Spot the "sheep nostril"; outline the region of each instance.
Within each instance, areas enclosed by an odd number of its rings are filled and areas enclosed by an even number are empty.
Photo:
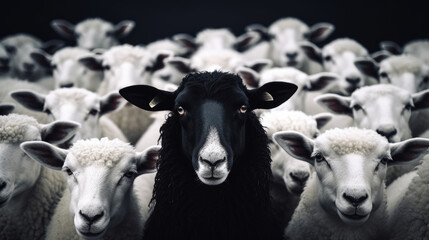
[[[366,194],[362,196],[353,196],[349,195],[346,193],[344,193],[343,195],[343,199],[344,198],[350,203],[354,206],[356,207],[357,206],[364,202],[368,197],[368,194]]]
[[[302,184],[306,182],[307,181],[309,177],[309,173],[305,172],[291,172],[290,175],[292,179],[293,180]]]
[[[1,182],[0,185],[0,191],[1,191],[6,187],[7,183],[5,182]]]
[[[397,131],[395,127],[391,126],[386,127],[382,126],[380,127],[375,131],[379,134],[387,138],[389,138],[397,134]]]
[[[61,83],[60,88],[71,88],[75,85],[72,83],[68,83],[70,84],[62,84]]]
[[[351,84],[356,85],[360,82],[360,78],[358,77],[348,77],[346,78],[345,78],[347,82],[349,82]]]
[[[296,52],[288,52],[290,53],[286,53],[287,58],[291,59],[295,59],[298,55],[298,53]]]
[[[104,216],[104,212],[102,212],[93,216],[90,216],[84,213],[80,210],[79,213],[85,220],[87,220],[88,223],[91,224],[96,221],[100,219]]]

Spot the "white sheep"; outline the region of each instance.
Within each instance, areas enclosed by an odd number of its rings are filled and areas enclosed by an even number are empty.
[[[20,143],[27,141],[40,140],[46,141],[57,144],[63,143],[73,136],[79,126],[77,123],[59,121],[46,125],[40,124],[33,118],[28,116],[15,114],[11,114],[6,116],[0,116],[0,160],[0,239],[44,239],[46,228],[54,212],[54,208],[59,201],[66,186],[66,180],[62,175],[44,167],[29,158],[20,148]]]
[[[429,140],[420,138],[412,139],[397,143],[388,143],[386,139],[372,130],[353,128],[343,129],[331,129],[322,134],[314,140],[294,131],[276,133],[274,137],[281,146],[291,155],[313,165],[317,174],[312,175],[301,195],[301,200],[285,232],[286,237],[292,239],[382,239],[386,237],[388,232],[387,225],[388,216],[386,212],[387,196],[386,198],[384,179],[387,167],[397,164],[405,164],[411,161],[417,161],[426,154],[429,144]]]
[[[86,238],[121,239],[141,239],[143,234],[143,227],[148,215],[148,205],[152,194],[146,195],[143,200],[137,196],[136,189],[144,187],[136,185],[135,181],[136,177],[142,174],[154,172],[158,156],[159,146],[153,146],[142,152],[135,152],[132,146],[117,139],[111,140],[103,138],[99,139],[79,140],[68,150],[64,150],[43,142],[35,141],[21,144],[22,149],[33,159],[50,168],[67,173],[69,190],[66,190],[56,209],[48,228],[46,239],[75,239]]]
[[[218,70],[231,72],[235,72],[239,66],[244,65],[245,60],[242,55],[238,52],[234,50],[230,49],[219,49],[213,48],[207,49],[201,49],[194,54],[190,59],[190,67],[196,71],[211,71]]]
[[[63,43],[58,41],[51,41],[43,43],[41,40],[33,36],[25,34],[15,34],[2,39],[1,42],[4,46],[9,55],[11,63],[11,76],[16,77],[20,79],[25,79],[31,81],[37,81],[47,75],[47,70],[35,62],[31,57],[31,53],[40,49],[41,49],[47,52],[53,52],[57,49],[63,45]]]
[[[84,89],[78,88],[61,88],[50,92],[46,95],[31,91],[15,91],[11,93],[11,96],[22,105],[34,111],[43,112],[48,115],[49,121],[58,120],[69,120],[77,122],[81,124],[81,128],[73,140],[105,137],[112,138],[118,138],[125,141],[128,141],[119,128],[109,119],[104,115],[108,113],[119,109],[125,105],[125,101],[116,91],[102,96]]]
[[[258,25],[249,26],[247,30],[259,33],[261,39],[269,42],[268,57],[272,59],[276,67],[294,67],[309,74],[321,72],[321,65],[310,60],[304,53],[300,47],[300,43],[303,41],[319,42],[327,38],[334,30],[334,25],[327,23],[319,23],[310,27],[302,21],[291,17],[280,19],[271,24],[268,29],[262,26]]]
[[[4,78],[9,77],[11,67],[9,54],[7,52],[4,46],[0,42],[0,80]]]
[[[299,202],[299,197],[303,190],[307,180],[314,171],[310,164],[296,159],[290,156],[277,145],[272,142],[270,148],[272,159],[271,168],[273,175],[272,183],[270,187],[270,194],[272,198],[273,206],[282,224],[285,228]],[[261,124],[265,129],[270,140],[274,142],[273,133],[281,131],[297,131],[310,138],[315,138],[319,133],[319,129],[325,125],[331,119],[332,115],[328,113],[315,116],[309,116],[300,111],[273,111],[271,112],[264,112],[261,116]]]
[[[72,40],[76,40],[77,46],[91,50],[97,48],[101,48],[108,49],[113,46],[119,45],[118,39],[126,37],[133,29],[135,25],[135,22],[130,20],[125,20],[115,25],[105,20],[98,18],[91,18],[82,21],[75,25],[72,24],[64,20],[54,20],[51,22],[51,26],[58,34],[67,39]]]
[[[349,95],[356,89],[365,85],[371,85],[377,83],[377,81],[368,77],[360,72],[354,64],[355,60],[364,57],[369,57],[369,54],[366,48],[356,41],[348,38],[341,38],[333,41],[324,46],[323,49],[319,49],[316,45],[309,43],[301,44],[301,47],[309,58],[316,62],[320,63],[323,67],[324,71],[336,73],[340,76],[336,84],[331,86],[330,92],[339,93],[343,95]]]
[[[429,65],[429,40],[427,39],[418,39],[420,40],[415,40],[411,41],[404,45],[402,49],[397,43],[390,41],[385,41],[380,43],[381,48],[387,51],[391,54],[398,55],[402,54],[407,55],[411,55],[416,57],[423,61],[426,65]]]
[[[48,69],[53,71],[53,77],[55,81],[55,88],[66,87],[75,87],[87,89],[96,93],[103,79],[103,72],[89,70],[79,62],[79,59],[90,56],[94,56],[94,53],[82,48],[74,47],[67,47],[58,51],[52,56],[44,52],[34,52],[30,55],[37,63]]]
[[[320,104],[333,113],[341,114],[345,114],[353,118],[354,125],[361,128],[371,129],[386,137],[389,142],[398,142],[408,139],[412,137],[410,118],[412,113],[429,107],[429,90],[424,91],[412,94],[406,90],[400,88],[390,84],[380,84],[376,85],[363,87],[357,90],[349,97],[332,94],[321,95],[315,100]],[[399,166],[389,169],[386,180],[388,186],[394,179],[411,170],[417,164],[410,164],[406,166]]]

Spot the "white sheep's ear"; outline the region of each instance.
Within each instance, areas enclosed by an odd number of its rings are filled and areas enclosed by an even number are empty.
[[[250,61],[246,63],[245,64],[244,66],[253,70],[258,73],[260,73],[264,70],[272,67],[273,65],[273,64],[272,60],[268,59],[255,59],[257,60]]]
[[[380,44],[380,48],[389,52],[394,55],[398,55],[402,54],[403,51],[401,47],[396,43],[392,41],[382,41]]]
[[[362,58],[354,61],[355,66],[357,67],[359,71],[368,76],[377,79],[379,79],[378,73],[379,71],[379,67],[378,63],[371,59],[366,58]]]
[[[351,108],[350,107],[351,99],[350,97],[346,97],[335,94],[324,94],[315,98],[314,101],[321,106],[327,110],[334,113],[339,114],[344,114],[353,117],[353,112]]]
[[[388,166],[400,165],[404,165],[416,162],[423,158],[423,157],[429,153],[428,149],[429,145],[429,139],[421,138],[413,138],[401,142],[395,143],[389,143],[390,147],[391,155],[393,161],[388,161]]]
[[[67,150],[56,147],[48,143],[41,141],[30,141],[21,143],[20,147],[29,157],[47,167],[56,170],[61,170],[68,152]]]
[[[254,32],[246,32],[237,38],[233,45],[233,47],[236,51],[241,52],[243,52],[249,49],[257,43],[259,39],[259,35]]]
[[[19,91],[14,91],[10,93],[11,97],[25,107],[29,109],[35,111],[42,112],[44,111],[44,107],[45,101],[46,96],[32,91],[22,90],[17,90]]]
[[[257,88],[259,85],[260,77],[259,73],[258,73],[252,69],[245,67],[239,67],[237,70],[238,74],[246,85],[253,88]]]
[[[285,150],[288,154],[297,159],[302,160],[314,165],[314,162],[311,157],[313,150],[314,145],[314,141],[300,133],[295,131],[280,131],[282,132],[277,132],[273,134],[273,138],[277,144],[281,146],[281,148]]]
[[[315,45],[309,42],[302,42],[304,43],[300,43],[300,46],[308,58],[320,64],[323,64],[323,59],[321,49]]]
[[[323,73],[319,73],[308,76],[306,83],[304,86],[304,90],[309,91],[316,91],[321,90],[327,87],[332,83],[340,78],[337,74],[333,73],[325,72],[321,72]]]
[[[415,111],[422,110],[428,108],[429,108],[429,89],[427,90],[421,91],[417,93],[412,94],[412,98],[414,106],[413,106],[412,110]]]
[[[333,24],[327,23],[318,23],[312,26],[311,25],[310,31],[308,34],[307,39],[312,42],[319,42],[324,40],[332,34],[335,29],[335,27]]]
[[[10,104],[0,104],[0,115],[7,115],[11,113],[14,109],[15,108],[14,105]]]
[[[64,46],[66,46],[65,45],[64,41],[60,40],[49,40],[51,41],[44,42],[41,48],[44,52],[46,52],[50,54],[54,54],[56,51]]]
[[[55,31],[60,35],[65,38],[70,40],[74,40],[76,37],[75,30],[74,32],[75,26],[67,21],[63,20],[56,19],[56,20],[51,21],[51,26],[53,29]]]
[[[165,60],[168,58],[173,56],[175,54],[171,51],[167,50],[163,50],[156,53],[151,64],[150,64],[146,67],[146,71],[150,72],[152,73],[161,69],[165,67]]]
[[[184,58],[180,57],[174,57],[166,59],[165,63],[173,67],[180,72],[185,74],[189,73],[194,70],[191,68],[191,64],[189,59]]]
[[[119,39],[128,36],[134,28],[135,26],[135,22],[131,20],[126,20],[122,21],[115,26],[115,28],[112,33],[115,37]]]
[[[194,37],[191,36],[187,34],[177,34],[172,37],[172,40],[176,42],[181,46],[193,52],[196,51],[199,47],[199,46],[195,41]]]
[[[376,52],[375,52],[371,54],[371,58],[378,63],[379,63],[388,58],[392,56],[393,55],[389,52],[385,50],[381,50]]]
[[[332,119],[333,115],[329,113],[320,113],[318,114],[313,116],[313,117],[316,121],[317,125],[317,128],[320,129],[322,128]]]
[[[93,71],[104,71],[104,68],[102,64],[102,60],[99,56],[101,55],[97,55],[97,57],[93,56],[85,57],[79,59],[78,61],[87,68]]]
[[[136,153],[137,163],[137,170],[139,175],[147,173],[152,173],[156,171],[156,168],[157,162],[159,158],[159,152],[162,146],[156,145],[149,147],[142,152],[138,153]]]
[[[100,116],[101,116],[108,113],[119,110],[123,107],[125,106],[126,102],[124,98],[117,92],[111,92],[101,97],[100,106]]]
[[[40,124],[41,126],[41,137],[43,141],[58,145],[63,143],[71,139],[76,133],[79,129],[80,128],[80,124],[76,122],[70,121],[57,121],[47,124]]]
[[[50,69],[52,68],[51,64],[52,58],[52,56],[47,53],[43,51],[38,51],[36,52],[32,52],[30,55],[32,59],[40,65],[45,68]]]

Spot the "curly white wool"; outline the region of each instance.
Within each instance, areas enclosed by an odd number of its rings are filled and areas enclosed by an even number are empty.
[[[262,72],[261,75],[259,85],[261,86],[269,82],[276,81],[286,81],[291,82],[297,85],[299,87],[297,88],[302,88],[307,82],[308,75],[305,73],[295,68],[289,67],[285,67],[279,68],[278,67],[274,68],[268,69]]]
[[[148,61],[148,56],[147,51],[145,48],[138,46],[134,46],[127,44],[122,44],[124,45],[115,46],[111,48],[103,54],[103,59],[107,62],[112,65],[119,65],[124,62],[133,62]]]
[[[278,20],[271,24],[270,29],[269,27],[269,32],[274,33],[280,33],[284,31],[286,29],[295,29],[295,31],[300,32],[305,32],[309,31],[309,27],[303,22],[295,18],[287,17],[289,18],[283,18]]]
[[[266,129],[268,138],[272,138],[273,133],[280,131],[296,131],[301,133],[311,138],[313,138],[314,133],[317,131],[317,123],[313,117],[309,116],[304,113],[300,111],[274,111],[270,112],[264,112],[261,117],[261,123]]]
[[[235,42],[236,38],[228,29],[206,29],[201,31],[197,34],[196,39],[195,39],[197,43],[203,43],[211,40],[215,37],[223,38],[225,45],[231,45]]]
[[[103,29],[103,27],[106,31],[114,28],[113,24],[104,20],[100,18],[90,18],[83,21],[76,25],[76,31],[79,32],[86,32],[92,29],[96,28],[96,29],[100,28]]]
[[[409,72],[417,74],[421,72],[422,66],[424,64],[421,60],[413,56],[407,55],[401,55],[399,56],[393,56],[388,58],[384,60],[380,63],[382,65],[387,63],[391,66],[392,70],[393,71],[397,73]]]
[[[111,167],[115,166],[125,155],[130,154],[134,154],[134,148],[128,143],[126,143],[118,139],[109,140],[108,138],[104,138],[98,139],[95,138],[87,140],[79,140],[71,147],[70,151],[80,164],[84,166],[91,165],[100,165],[104,166]]]
[[[334,47],[333,48],[337,54],[340,54],[346,51],[350,51],[354,53],[357,56],[363,56],[368,55],[368,53],[366,49],[360,44],[354,40],[353,39],[345,38],[341,38],[333,41],[326,45],[323,49],[328,48]]]
[[[39,48],[42,46],[42,41],[39,39],[31,35],[25,34],[18,34],[14,35],[11,35],[3,39],[2,40],[1,42],[5,45],[11,45],[16,47],[17,48],[18,48],[24,45],[29,44],[33,45],[34,47]]]
[[[365,86],[358,89],[354,91],[352,95],[353,97],[358,99],[363,98],[362,101],[369,102],[375,99],[377,99],[385,95],[389,96],[391,95],[399,97],[410,98],[410,93],[409,92],[394,85],[390,84],[376,84],[378,85]]]
[[[82,48],[74,47],[68,47],[61,49],[56,52],[55,53],[52,58],[52,62],[56,63],[60,63],[65,61],[70,60],[78,61],[80,58],[88,56],[92,56],[94,54],[90,51]]]
[[[52,99],[51,102],[56,103],[58,107],[59,106],[70,103],[73,103],[73,105],[78,106],[87,105],[86,101],[85,103],[85,98],[89,96],[96,96],[96,94],[85,89],[81,88],[59,88],[49,93],[49,97]]]
[[[36,127],[37,129],[41,129],[35,118],[29,116],[16,114],[10,114],[5,116],[0,116],[0,143],[18,143],[24,141],[25,134],[29,125]]]
[[[380,145],[380,142],[385,142],[387,145],[387,139],[384,137],[376,133],[375,131],[367,129],[362,129],[354,127],[344,129],[336,128],[328,130],[318,137],[315,141],[320,141],[328,144],[330,148],[334,152],[339,155],[343,155],[353,153],[361,153],[367,155],[371,153],[376,147]]]

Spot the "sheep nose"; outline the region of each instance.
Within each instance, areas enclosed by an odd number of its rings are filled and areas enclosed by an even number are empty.
[[[361,195],[355,196],[349,195],[346,193],[344,193],[343,196],[346,200],[354,206],[356,207],[362,203],[368,198],[368,194]]]
[[[35,65],[32,63],[24,63],[23,65],[25,70],[30,71],[34,69]]]
[[[308,172],[304,172],[301,171],[297,172],[291,172],[290,175],[292,179],[293,180],[302,184],[304,184],[307,180],[309,178],[309,174]]]
[[[0,58],[0,64],[3,65],[8,65],[9,63],[9,59],[7,58]]]
[[[345,80],[351,84],[356,85],[360,82],[360,78],[358,77],[348,77],[344,78],[347,79]]]
[[[287,58],[291,59],[295,59],[297,57],[298,53],[299,52],[290,52],[286,53]]]
[[[104,212],[102,210],[102,212],[92,216],[88,215],[84,213],[80,210],[79,213],[90,225],[94,222],[100,219],[104,216]]]
[[[73,83],[70,83],[66,84],[62,84],[61,83],[60,88],[69,88],[73,87],[74,84]]]
[[[389,138],[395,135],[397,132],[396,128],[392,125],[390,124],[386,124],[388,125],[383,125],[378,128],[377,128],[376,132],[381,135],[387,137],[385,138]]]
[[[0,180],[0,192],[6,187],[7,183],[4,181]]]
[[[225,157],[222,159],[211,160],[210,158],[210,160],[204,159],[201,157],[200,156],[200,161],[203,165],[207,165],[209,167],[213,169],[217,167],[223,163],[226,162],[226,157]]]

